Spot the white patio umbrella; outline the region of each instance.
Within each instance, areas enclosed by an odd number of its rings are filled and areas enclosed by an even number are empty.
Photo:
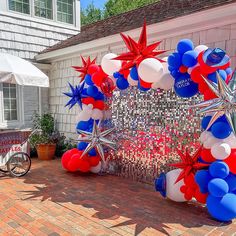
[[[29,86],[45,87],[49,87],[49,80],[48,76],[41,71],[35,66],[31,63],[19,57],[14,56],[6,53],[0,53],[0,82],[10,83]]]

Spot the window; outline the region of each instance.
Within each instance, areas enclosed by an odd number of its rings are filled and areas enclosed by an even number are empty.
[[[35,16],[37,16],[49,19],[53,19],[52,2],[52,0],[36,0],[34,1],[35,9]]]
[[[18,119],[17,112],[17,92],[16,85],[13,84],[3,83],[3,101],[4,119],[6,121],[15,121]]]
[[[73,24],[73,0],[57,0],[57,20],[63,22]]]
[[[13,11],[15,11],[26,14],[30,14],[30,9],[29,0],[9,0],[9,9]]]

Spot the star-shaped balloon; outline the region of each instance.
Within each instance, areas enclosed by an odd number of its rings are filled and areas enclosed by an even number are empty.
[[[129,36],[127,36],[122,33],[120,34],[127,47],[129,51],[130,52],[123,53],[115,58],[113,59],[118,60],[128,61],[128,63],[124,64],[121,69],[122,70],[126,70],[134,66],[134,65],[138,65],[140,62],[146,58],[155,57],[167,51],[163,50],[157,51],[154,50],[158,47],[161,42],[161,41],[153,43],[154,44],[147,45],[147,37],[146,26],[146,22],[144,22],[144,23],[141,34],[140,33],[139,41],[137,42]],[[163,60],[157,58],[159,61],[164,62]]]
[[[87,58],[87,60],[83,59],[85,58],[81,56],[81,61],[82,59],[83,66],[79,67],[80,66],[71,66],[78,72],[80,72],[80,76],[79,76],[81,79],[81,83],[84,79],[86,74],[87,74],[89,66],[93,64],[95,64],[96,60],[96,57],[95,59],[91,61],[90,57]]]
[[[87,97],[87,95],[83,95],[84,84],[83,82],[81,86],[79,85],[78,85],[74,87],[69,83],[69,84],[71,91],[72,92],[64,93],[64,94],[69,97],[71,98],[67,104],[64,106],[70,106],[69,109],[70,109],[76,104],[78,104],[82,110],[82,103],[81,99]]]
[[[93,129],[92,132],[89,132],[78,129],[77,131],[84,137],[78,138],[78,141],[86,142],[90,143],[88,145],[82,154],[82,156],[83,156],[88,153],[91,149],[95,148],[98,152],[104,163],[105,163],[105,158],[104,153],[103,146],[106,146],[114,150],[116,150],[116,143],[106,138],[106,136],[110,134],[114,129],[114,128],[109,129],[102,132],[100,130],[96,122],[94,121],[93,125]]]
[[[199,113],[213,113],[213,115],[206,129],[207,131],[215,121],[220,117],[224,115],[226,116],[228,122],[232,129],[234,133],[236,132],[236,128],[234,120],[234,114],[236,111],[236,90],[230,89],[232,88],[228,85],[226,83],[221,77],[217,72],[217,84],[203,77],[203,78],[208,85],[211,90],[217,97],[217,98],[202,102],[193,106],[194,107],[200,108]]]
[[[179,150],[177,150],[178,155],[180,156],[181,160],[180,162],[176,163],[168,164],[171,166],[182,169],[182,170],[179,175],[175,182],[176,183],[188,176],[192,173],[195,174],[197,170],[200,170],[210,165],[208,164],[198,162],[198,159],[200,155],[202,149],[202,145],[193,155],[194,156],[191,156],[187,148],[186,149],[185,153],[183,153]]]

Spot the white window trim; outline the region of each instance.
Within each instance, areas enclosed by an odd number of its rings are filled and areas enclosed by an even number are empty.
[[[16,85],[16,89],[17,105],[17,118],[19,118],[15,121],[8,121],[4,120],[4,113],[3,94],[3,85],[4,84],[0,83],[0,129],[3,128],[21,128],[24,124],[24,103],[23,94],[23,90],[22,86],[20,86]]]
[[[69,29],[76,30],[80,29],[80,1],[78,0],[73,0],[73,24],[68,23],[60,21],[57,21],[57,0],[52,0],[53,14],[53,19],[43,18],[44,17],[35,16],[34,11],[34,0],[29,0],[30,8],[30,14],[20,13],[22,12],[13,11],[9,9],[9,3],[8,5],[9,0],[4,0],[4,2],[0,7],[0,11],[4,11],[4,7],[6,12],[2,12],[7,15],[11,15],[16,16],[14,17],[21,16],[18,18],[22,18],[28,20],[55,26]]]

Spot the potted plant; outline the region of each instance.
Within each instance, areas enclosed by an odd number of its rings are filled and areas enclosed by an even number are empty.
[[[40,116],[37,114],[34,115],[33,122],[33,127],[35,132],[32,135],[30,139],[30,143],[32,147],[36,149],[37,153],[39,159],[44,160],[50,160],[54,158],[56,150],[56,143],[57,143],[60,136],[60,133],[55,130],[55,122],[53,116],[49,113],[47,113]]]

